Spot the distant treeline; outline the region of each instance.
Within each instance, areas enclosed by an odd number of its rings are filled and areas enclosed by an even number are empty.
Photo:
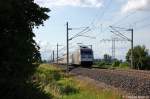
[[[143,46],[137,45],[139,46],[135,46],[133,49],[133,67],[131,67],[131,50],[130,48],[126,55],[126,61],[124,61],[116,59],[112,59],[112,57],[110,55],[106,54],[104,55],[103,59],[94,59],[94,64],[100,67],[101,68],[114,68],[112,67],[127,68],[137,69],[144,70],[149,70],[150,68],[150,56],[148,52],[148,48],[147,50],[145,46]]]

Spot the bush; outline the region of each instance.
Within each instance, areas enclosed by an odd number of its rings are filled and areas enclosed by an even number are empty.
[[[114,62],[113,62],[112,66],[115,67],[119,67],[120,63],[120,61],[116,61]]]
[[[103,62],[98,62],[97,64],[99,68],[104,69],[108,68],[107,67],[106,64],[107,66],[106,62],[102,61]]]
[[[100,67],[102,67],[106,65],[107,64],[103,61],[101,62],[99,62],[98,65]]]
[[[97,68],[106,69],[111,67],[111,63],[105,62],[106,61],[101,61],[94,64],[97,66],[99,67]]]

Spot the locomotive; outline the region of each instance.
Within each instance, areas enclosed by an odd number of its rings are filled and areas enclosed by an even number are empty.
[[[69,54],[69,64],[71,65],[80,66],[87,67],[91,67],[92,66],[94,57],[93,56],[93,50],[87,46],[79,46],[79,48],[74,51],[70,56]],[[58,63],[59,62],[61,64],[66,64],[67,62],[67,58],[66,54],[62,57],[64,58],[59,59]]]

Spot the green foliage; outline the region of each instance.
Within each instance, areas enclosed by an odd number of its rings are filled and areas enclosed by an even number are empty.
[[[99,65],[97,66],[102,67],[106,65],[107,64],[103,61],[99,62],[98,61],[96,65]]]
[[[124,63],[120,63],[119,68],[128,69],[129,68],[129,64],[126,62],[122,62]]]
[[[40,66],[37,70],[33,77],[34,79],[35,77],[35,82],[41,85],[39,86],[48,93],[52,94],[55,98],[59,98],[64,95],[68,95],[73,94],[78,92],[78,90],[75,86],[75,85],[71,79],[70,78],[66,76],[62,70],[50,65],[42,64],[44,65],[40,65]]]
[[[135,46],[133,50],[133,61],[134,67],[132,68],[137,69],[150,69],[149,58],[150,60],[149,56],[150,57],[148,54],[148,51],[145,46],[141,46],[137,45],[139,46]],[[126,57],[127,62],[129,62],[130,64],[131,60],[131,49],[130,49],[127,54]]]
[[[107,62],[106,63],[103,59],[102,61],[96,62],[95,63],[95,67],[97,67],[103,69],[111,68],[111,63]]]
[[[114,67],[119,67],[120,63],[121,62],[117,60],[113,62],[112,65]]]
[[[36,77],[36,81],[35,82],[40,84],[43,89],[48,93],[52,94],[54,99],[87,99],[121,99],[121,97],[118,93],[117,95],[115,90],[115,92],[111,91],[107,91],[102,89],[96,88],[98,87],[93,84],[89,83],[89,82],[84,80],[84,79],[77,80],[77,79],[70,75],[66,75],[64,71],[51,65],[45,64],[41,65],[40,66],[37,70],[36,74],[34,76]],[[58,80],[56,80],[57,76],[54,76],[53,73],[56,73],[57,71],[57,74],[60,74],[60,79]],[[45,76],[48,75],[50,76]],[[52,78],[54,79],[51,79]],[[46,82],[48,83],[45,83]]]
[[[31,94],[26,94],[29,96],[25,96],[28,89],[25,89],[31,87],[25,82],[29,82],[29,80],[28,80],[35,70],[38,65],[37,63],[40,62],[41,58],[40,56],[39,47],[35,41],[34,40],[35,34],[33,33],[33,29],[36,25],[37,28],[39,25],[43,25],[43,22],[50,17],[46,14],[49,10],[50,9],[40,7],[36,3],[35,5],[34,0],[0,0],[0,50],[1,48],[0,55],[0,88],[5,90],[0,90],[1,98],[6,97],[3,99],[12,99],[14,98],[19,99],[24,97],[24,99],[30,99],[32,98]],[[36,89],[32,91],[38,91]],[[41,97],[37,98],[39,97],[35,98],[38,99]],[[17,81],[17,85],[15,84]],[[37,96],[40,95],[39,93]],[[9,98],[5,98],[8,97],[9,95]]]

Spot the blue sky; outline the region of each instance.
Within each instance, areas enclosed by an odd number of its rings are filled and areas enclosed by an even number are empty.
[[[51,54],[52,50],[56,50],[56,44],[64,45],[59,47],[61,48],[66,45],[66,24],[67,20],[69,23],[69,27],[72,28],[85,27],[90,26],[91,30],[91,31],[85,34],[83,34],[91,37],[95,37],[95,39],[92,39],[84,37],[80,37],[73,39],[75,40],[70,41],[70,46],[73,47],[69,50],[73,51],[77,46],[77,43],[82,43],[86,45],[93,45],[93,47],[95,58],[102,57],[103,57],[103,54],[107,53],[111,55],[111,42],[101,42],[101,40],[106,39],[111,39],[112,36],[114,36],[110,31],[109,25],[117,26],[127,28],[134,28],[134,45],[146,45],[147,48],[150,49],[150,44],[149,46],[150,38],[150,28],[149,30],[150,24],[150,19],[149,21],[150,14],[150,10],[149,3],[150,5],[150,0],[35,0],[35,2],[42,6],[50,8],[51,10],[52,11],[47,14],[51,17],[46,21],[44,22],[44,26],[40,26],[38,29],[34,29],[34,31],[36,35],[36,40],[40,46],[41,48],[42,57],[48,59],[49,59]],[[130,42],[117,42],[116,45],[116,57],[119,58],[124,59],[125,55],[127,51],[130,47]],[[81,31],[83,29],[79,29],[75,30],[69,31],[70,37]],[[130,38],[130,32],[120,31],[123,33],[128,37]],[[66,52],[64,48],[59,54],[61,55]]]

